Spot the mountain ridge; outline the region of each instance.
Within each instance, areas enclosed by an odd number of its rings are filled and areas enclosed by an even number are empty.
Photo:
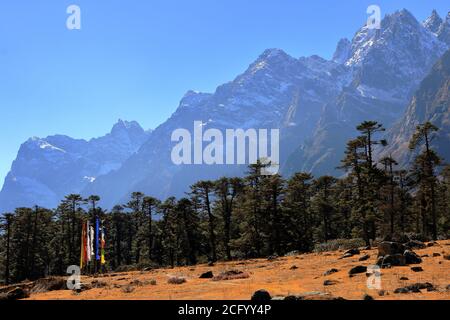
[[[338,42],[333,59],[327,60],[315,55],[307,57],[294,58],[280,49],[267,49],[242,73],[232,80],[220,86],[212,93],[189,91],[184,95],[174,113],[163,123],[149,134],[136,127],[135,123],[117,123],[103,140],[92,139],[84,142],[74,139],[72,148],[82,148],[87,143],[97,146],[84,154],[88,159],[107,158],[109,150],[104,150],[102,145],[109,145],[113,152],[126,154],[114,165],[105,165],[103,171],[97,167],[81,177],[87,177],[87,182],[67,189],[74,190],[84,195],[97,194],[102,197],[102,205],[109,208],[126,201],[131,192],[138,191],[161,198],[169,196],[183,196],[190,184],[201,179],[209,180],[228,175],[243,175],[247,166],[176,166],[170,161],[171,133],[178,128],[188,129],[192,134],[194,121],[201,121],[204,128],[226,129],[249,128],[266,129],[279,128],[281,132],[280,153],[282,174],[289,175],[297,171],[312,172],[316,175],[327,174],[340,175],[335,168],[339,164],[347,140],[355,135],[355,126],[364,119],[377,120],[388,126],[396,122],[402,115],[413,94],[434,64],[449,47],[446,38],[448,18],[444,21],[435,12],[422,24],[407,10],[400,10],[386,16],[382,21],[380,30],[369,30],[365,25],[357,31],[351,41],[345,38]],[[47,137],[37,150],[49,150],[53,147],[65,150],[61,145],[64,139]],[[123,128],[138,135],[147,134],[137,148],[130,139],[121,135]],[[0,205],[6,199],[3,190],[0,194]],[[79,181],[83,167],[76,175]],[[61,157],[60,151],[52,150]],[[59,143],[50,143],[56,139]]]

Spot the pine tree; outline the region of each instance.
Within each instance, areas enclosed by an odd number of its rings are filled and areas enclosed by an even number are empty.
[[[313,249],[312,246],[313,239],[312,235],[313,223],[311,213],[311,207],[310,202],[312,195],[312,188],[311,183],[313,176],[308,173],[297,173],[287,182],[286,195],[283,205],[287,215],[290,219],[289,225],[292,227],[287,230],[292,240],[292,247],[296,250],[303,252],[308,252]]]
[[[153,228],[153,215],[156,214],[157,209],[160,204],[159,200],[155,198],[146,196],[148,197],[144,197],[143,202],[143,211],[147,218],[147,234],[146,234],[148,250],[148,259],[150,262],[153,258],[153,252],[152,254],[153,246],[154,235]]]
[[[226,259],[231,261],[232,257],[230,244],[231,238],[231,227],[233,213],[236,199],[241,195],[244,187],[244,183],[242,179],[238,178],[222,178],[215,182],[215,186],[214,191],[217,199],[215,203],[215,206],[221,213],[223,221],[223,242],[225,250]]]
[[[195,198],[200,202],[201,210],[207,214],[208,221],[209,235],[209,239],[211,251],[211,262],[217,262],[216,237],[215,231],[216,227],[216,218],[213,213],[211,205],[211,195],[214,190],[214,182],[210,181],[201,181],[191,186],[191,197]]]
[[[314,186],[316,193],[314,199],[314,203],[317,213],[317,214],[321,221],[320,226],[321,235],[321,239],[326,242],[332,239],[334,235],[333,226],[333,217],[335,209],[332,204],[331,198],[333,190],[332,189],[337,181],[334,177],[328,176],[323,176],[314,181]]]
[[[437,220],[436,197],[436,182],[437,184],[435,169],[441,164],[441,160],[434,150],[431,149],[431,143],[433,139],[433,133],[437,132],[438,128],[429,122],[424,123],[424,124],[417,126],[416,131],[410,142],[409,149],[414,150],[424,145],[424,151],[416,157],[414,171],[421,189],[422,201],[422,206],[426,206],[427,203],[430,203],[430,208],[422,207],[423,212],[423,216],[426,220],[426,211],[431,211],[431,216],[432,220],[431,225],[431,231],[433,239],[437,241]]]

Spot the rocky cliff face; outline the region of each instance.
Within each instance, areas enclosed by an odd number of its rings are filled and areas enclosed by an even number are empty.
[[[356,125],[365,120],[374,120],[384,124],[388,128],[401,117],[411,97],[423,78],[427,75],[433,65],[442,55],[448,47],[446,43],[439,40],[437,35],[433,33],[421,24],[405,9],[387,16],[383,19],[380,30],[370,30],[365,26],[358,31],[352,41],[351,57],[344,64],[352,70],[352,80],[350,85],[344,88],[337,98],[325,106],[313,136],[302,145],[291,155],[284,168],[284,172],[291,173],[298,171],[310,171],[317,175],[329,174],[338,175],[342,173],[336,169],[343,155],[346,142],[356,135]]]
[[[432,142],[432,146],[438,153],[442,157],[448,162],[450,159],[450,67],[450,51],[447,51],[444,55],[435,65],[428,76],[422,81],[420,86],[414,95],[404,115],[387,134],[387,139],[390,144],[382,153],[382,155],[391,155],[397,160],[401,166],[405,166],[412,162],[418,151],[412,152],[408,149],[409,142],[418,125],[429,121],[440,129]]]

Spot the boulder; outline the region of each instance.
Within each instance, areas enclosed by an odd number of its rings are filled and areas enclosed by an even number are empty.
[[[410,250],[406,250],[403,255],[404,255],[405,260],[406,264],[418,264],[422,263],[422,259],[414,252]]]
[[[433,257],[439,257],[442,255],[439,253],[433,253]]]
[[[256,291],[251,298],[251,301],[270,301],[272,298],[268,291],[262,289],[257,291]]]
[[[398,288],[394,290],[394,293],[399,294],[401,294],[414,293],[412,292],[416,293],[420,293],[421,291],[417,289],[410,289],[406,287],[401,287],[403,288]]]
[[[396,254],[392,255],[387,255],[382,258],[380,257],[377,262],[377,265],[383,268],[385,268],[391,266],[404,266],[406,265],[406,261],[405,257],[401,254]]]
[[[359,266],[354,267],[349,271],[349,275],[351,276],[355,274],[365,273],[367,272],[367,268],[368,267],[364,266],[359,265]]]
[[[395,242],[384,241],[378,244],[378,257],[383,256],[399,254],[403,254],[405,250],[405,246],[400,243],[396,242]]]
[[[371,296],[367,294],[366,293],[363,297],[363,300],[368,301],[373,300],[375,299]]]
[[[434,285],[430,283],[426,282],[428,283],[416,283],[405,287],[399,288],[394,291],[394,293],[418,293],[422,292],[420,290],[434,291],[435,289]]]

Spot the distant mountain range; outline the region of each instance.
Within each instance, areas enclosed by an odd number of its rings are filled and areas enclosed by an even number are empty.
[[[425,120],[431,120],[443,129],[435,143],[439,151],[449,160],[449,148],[448,51],[450,47],[450,15],[443,19],[434,11],[425,22],[420,23],[405,9],[384,17],[380,30],[371,30],[364,26],[358,30],[352,40],[342,39],[338,44],[332,59],[328,60],[315,56],[295,58],[278,49],[267,49],[247,70],[232,81],[220,86],[213,94],[190,91],[182,99],[176,111],[171,117],[152,132],[146,132],[135,122],[119,122],[107,136],[89,141],[78,140],[63,136],[48,137],[44,139],[32,138],[23,144],[0,193],[0,211],[12,210],[16,207],[35,205],[54,207],[67,193],[96,194],[102,197],[102,205],[109,208],[116,204],[125,202],[134,190],[162,198],[169,196],[183,196],[189,185],[200,179],[215,179],[225,175],[243,175],[247,167],[235,165],[214,165],[177,166],[173,164],[170,156],[173,145],[171,135],[175,129],[184,128],[193,131],[193,121],[202,121],[204,127],[220,129],[279,128],[281,133],[280,161],[281,173],[287,176],[297,171],[308,171],[316,175],[328,174],[342,175],[336,168],[343,156],[346,141],[354,136],[356,125],[364,120],[376,120],[391,128],[387,135],[392,142],[389,151],[405,164],[412,160],[404,146],[415,125]]]
[[[21,145],[18,154],[6,179],[0,195],[0,204],[3,211],[10,210],[19,206],[31,206],[36,205],[53,208],[66,195],[73,193],[81,193],[86,186],[94,182],[97,177],[104,175],[120,168],[124,161],[137,151],[142,144],[147,140],[151,133],[145,132],[137,122],[128,122],[120,120],[107,135],[89,141],[75,139],[60,135],[50,136],[44,139],[33,137]]]

